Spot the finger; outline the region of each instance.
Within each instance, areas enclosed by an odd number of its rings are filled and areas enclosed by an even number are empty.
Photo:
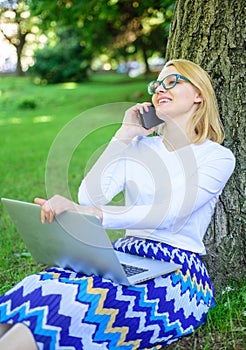
[[[55,218],[54,212],[53,214],[52,210],[50,210],[49,215],[49,219],[48,220],[50,224],[54,221],[54,216]]]
[[[148,112],[149,110],[149,108],[152,104],[148,102],[149,103],[145,103],[144,106],[143,106],[145,111]]]
[[[51,201],[50,200],[45,203],[46,204],[42,207],[44,214],[45,212],[45,217],[46,221],[49,221],[47,222],[52,223],[54,219],[54,213],[52,209]]]
[[[45,224],[46,222],[46,214],[44,210],[42,208],[41,210],[41,220],[42,224]]]
[[[45,204],[46,202],[46,200],[41,198],[38,198],[38,197],[34,199],[34,203],[35,203],[41,206]]]
[[[140,104],[137,104],[136,108],[137,106],[137,112],[141,114],[142,114],[144,109],[144,105],[139,103]]]
[[[44,225],[45,224],[47,220],[48,223],[52,223],[54,220],[54,212],[53,214],[52,210],[46,211],[42,209],[41,214],[41,221]]]
[[[44,223],[47,221],[50,222],[51,218],[52,210],[50,205],[50,201],[46,200],[48,201],[45,201],[43,205],[40,207],[42,207],[41,212],[41,222]]]
[[[149,108],[149,105],[150,107],[152,103],[150,102],[144,102],[140,104],[139,102],[137,105],[138,110],[142,115],[144,111],[148,112]]]

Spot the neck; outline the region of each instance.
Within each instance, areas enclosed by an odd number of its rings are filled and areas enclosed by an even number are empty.
[[[188,135],[186,129],[186,123],[183,125],[178,124],[172,121],[166,121],[164,131],[163,138],[163,142],[168,150],[170,151],[174,151],[184,147],[190,144],[191,143],[188,137]]]

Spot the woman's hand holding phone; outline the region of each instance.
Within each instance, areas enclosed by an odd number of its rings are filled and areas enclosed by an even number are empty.
[[[149,112],[149,109],[152,104],[148,102],[145,102],[140,104],[140,103],[135,105],[127,110],[125,113],[124,117],[123,122],[119,130],[116,132],[115,137],[120,140],[126,143],[128,143],[136,136],[147,136],[154,132],[156,128],[155,126],[152,127],[148,129],[143,126],[141,122],[141,115],[144,115]]]
[[[142,126],[146,129],[148,130],[153,128],[162,123],[163,123],[163,120],[159,119],[156,114],[155,109],[156,108],[152,105],[150,105],[147,112],[144,109],[143,113],[140,114],[140,118]]]

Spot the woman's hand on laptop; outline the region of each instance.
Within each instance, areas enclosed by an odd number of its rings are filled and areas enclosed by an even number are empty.
[[[47,222],[51,223],[53,222],[55,217],[61,214],[66,211],[78,211],[84,214],[86,214],[96,216],[101,220],[102,220],[102,212],[100,208],[92,206],[81,206],[66,198],[62,196],[58,195],[54,195],[54,196],[47,200],[42,198],[35,198],[34,201],[37,204],[41,206],[41,221],[43,224]]]

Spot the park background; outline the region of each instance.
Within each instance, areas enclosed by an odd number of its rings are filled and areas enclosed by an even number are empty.
[[[217,307],[210,313],[207,325],[188,338],[174,345],[169,349],[237,349],[246,349],[246,292],[245,269],[246,262],[245,213],[245,9],[246,1],[193,0],[133,1],[115,0],[103,1],[61,0],[56,2],[46,0],[6,1],[0,0],[0,126],[1,130],[0,145],[1,166],[0,171],[0,196],[32,201],[35,196],[46,196],[45,175],[47,158],[52,144],[62,128],[79,115],[84,116],[85,128],[93,131],[81,143],[74,153],[69,166],[68,178],[72,196],[76,199],[76,192],[88,162],[98,149],[106,144],[117,127],[117,123],[98,128],[101,116],[90,118],[90,113],[98,107],[107,105],[114,110],[116,105],[149,100],[146,90],[147,82],[156,77],[164,61],[173,57],[191,59],[207,70],[212,77],[226,134],[224,144],[232,150],[237,160],[236,168],[218,204],[206,237],[207,253],[206,262],[217,291]],[[0,212],[0,293],[4,292],[29,273],[39,271],[40,267],[32,259],[1,204]],[[123,233],[116,231],[112,233],[112,240]],[[117,115],[117,122],[123,116]]]

